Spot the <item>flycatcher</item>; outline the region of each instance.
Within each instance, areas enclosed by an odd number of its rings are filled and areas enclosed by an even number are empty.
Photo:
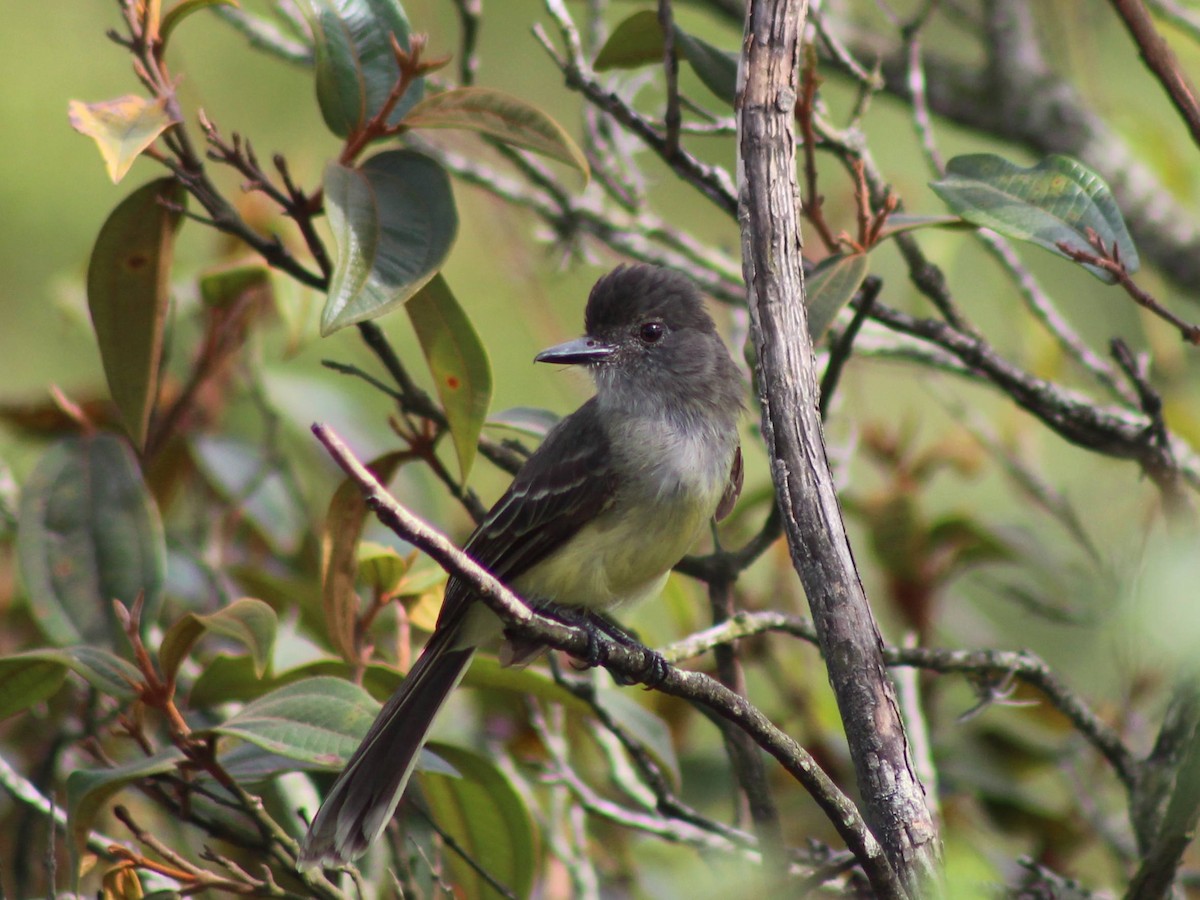
[[[596,395],[553,428],[467,542],[464,551],[530,602],[601,611],[654,595],[711,519],[727,515],[737,498],[743,477],[737,427],[742,408],[740,376],[693,283],[679,273],[649,265],[622,266],[600,279],[591,292],[585,314],[586,336],[538,353],[534,361],[585,366],[595,380]],[[412,670],[381,711],[312,822],[301,849],[300,866],[344,862],[363,853],[385,827],[397,807],[437,713],[464,674],[478,646],[502,637],[503,625],[462,580],[451,577],[437,626]],[[534,648],[505,644],[501,661],[522,661],[535,654]]]

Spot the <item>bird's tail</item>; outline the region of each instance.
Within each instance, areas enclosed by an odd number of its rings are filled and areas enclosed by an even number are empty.
[[[298,865],[303,868],[319,865],[344,863],[362,854],[388,824],[402,796],[438,711],[462,678],[474,653],[474,647],[457,647],[453,628],[436,633],[402,684],[387,701],[317,813],[302,844]]]

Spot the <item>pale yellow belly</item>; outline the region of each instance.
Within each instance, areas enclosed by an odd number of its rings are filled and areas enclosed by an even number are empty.
[[[669,510],[662,507],[635,509],[614,522],[611,515],[583,528],[566,546],[544,560],[514,583],[515,590],[531,600],[547,600],[566,606],[580,606],[595,610],[606,610],[625,603],[632,603],[658,593],[672,566],[692,547],[711,515],[710,503],[677,505]]]

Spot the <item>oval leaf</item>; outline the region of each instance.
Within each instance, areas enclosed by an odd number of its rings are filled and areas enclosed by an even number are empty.
[[[491,397],[492,385],[490,366],[486,351],[477,333],[441,275],[437,275],[408,301],[405,307],[415,330],[435,383],[435,387],[448,421],[460,468],[461,478],[465,482],[473,461]]]
[[[223,724],[211,729],[215,733],[237,737],[278,755],[308,763],[329,767],[341,766],[354,751],[381,707],[363,688],[343,679],[328,677],[315,677],[284,686],[253,701]]]
[[[316,80],[318,100],[325,123],[334,134],[344,138],[354,133],[381,110],[401,74],[390,42],[393,34],[401,47],[409,47],[410,27],[402,7],[396,0],[305,0],[304,7],[314,36],[316,59]],[[424,79],[415,79],[388,119],[388,124],[397,124],[422,95]]]
[[[439,271],[455,240],[458,220],[448,174],[435,160],[410,150],[395,150],[376,155],[356,170],[332,163],[325,175],[326,207],[339,252],[321,322],[321,333],[325,336],[343,327],[382,315],[408,300]]]
[[[467,87],[447,91],[428,97],[412,108],[403,120],[409,128],[452,128],[476,131],[517,147],[529,149],[570,165],[588,177],[589,167],[582,151],[560,125],[546,113],[522,100],[505,93],[487,88]]]
[[[814,343],[822,337],[840,311],[857,292],[868,272],[867,254],[856,253],[847,255],[834,255],[822,260],[805,280],[805,304],[808,314],[808,327],[811,339]]]
[[[182,216],[185,192],[173,179],[159,179],[140,188],[119,204],[103,225],[92,251],[87,274],[88,304],[109,389],[130,436],[139,447],[144,445],[156,392],[164,328],[169,298],[169,280],[175,236]]]
[[[68,671],[74,671],[101,693],[122,700],[132,699],[135,695],[135,685],[141,681],[139,673],[131,664],[109,652],[98,648],[82,645],[71,648],[35,650],[0,659],[0,720],[52,696],[62,684]]]
[[[24,486],[18,516],[17,550],[32,612],[46,636],[59,645],[85,643],[113,647],[125,640],[111,610],[113,599],[130,606],[139,595],[144,596],[143,629],[154,623],[164,579],[165,545],[157,509],[127,445],[113,434],[101,434],[62,441],[43,456]]]
[[[66,667],[57,662],[36,658],[24,658],[20,656],[0,659],[0,720],[22,711],[53,696],[65,681],[67,673]]]
[[[355,588],[358,571],[358,548],[368,511],[361,489],[348,477],[336,490],[331,500],[322,532],[323,609],[327,632],[333,647],[346,661],[358,661],[359,653],[355,643],[358,609],[358,598]],[[384,485],[389,481],[404,457],[402,452],[394,452],[372,462],[367,466]]]
[[[95,142],[103,158],[110,179],[116,184],[127,174],[133,163],[165,130],[176,122],[166,110],[167,97],[154,100],[130,94],[109,101],[87,104],[72,99],[68,106],[68,119],[72,127]]]
[[[160,665],[166,678],[173,680],[181,663],[195,644],[205,633],[210,632],[240,643],[250,651],[256,677],[261,678],[265,673],[274,645],[278,623],[275,611],[263,601],[252,598],[241,598],[228,606],[208,615],[188,613],[167,631],[159,650]]]
[[[656,11],[647,9],[634,13],[616,25],[596,57],[592,67],[597,71],[637,68],[663,61],[664,51],[663,33]]]
[[[974,154],[952,158],[947,164],[946,176],[930,186],[957,215],[977,226],[990,228],[1008,237],[1037,244],[1057,254],[1066,256],[1058,246],[1061,242],[1074,249],[1095,252],[1087,238],[1088,229],[1094,230],[1108,248],[1115,246],[1128,271],[1133,272],[1139,267],[1138,255],[1112,194],[1098,174],[1074,159],[1053,155],[1026,169],[992,154]],[[1114,280],[1112,274],[1092,266],[1084,267],[1109,284]]]
[[[485,756],[445,744],[435,744],[432,751],[457,771],[457,777],[428,771],[420,775],[421,785],[433,818],[444,833],[453,837],[462,852],[447,854],[444,860],[452,880],[465,897],[502,897],[479,872],[484,871],[511,891],[511,896],[525,897],[531,894],[536,856],[532,818],[520,795],[492,760]]]
[[[656,10],[642,10],[628,17],[616,26],[594,60],[595,71],[638,68],[663,62],[664,53],[663,33]],[[691,66],[703,84],[719,98],[733,106],[736,94],[738,55],[720,50],[703,40],[685,32],[676,25],[674,29],[677,51]]]
[[[737,87],[737,76],[739,56],[719,49],[701,39],[684,32],[676,26],[675,30],[677,46],[700,80],[712,93],[732,107],[735,103]]]

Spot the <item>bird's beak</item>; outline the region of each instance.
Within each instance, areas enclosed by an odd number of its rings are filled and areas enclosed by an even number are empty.
[[[534,361],[566,365],[589,364],[601,362],[616,350],[616,346],[588,337],[583,337],[548,348],[537,354]]]

